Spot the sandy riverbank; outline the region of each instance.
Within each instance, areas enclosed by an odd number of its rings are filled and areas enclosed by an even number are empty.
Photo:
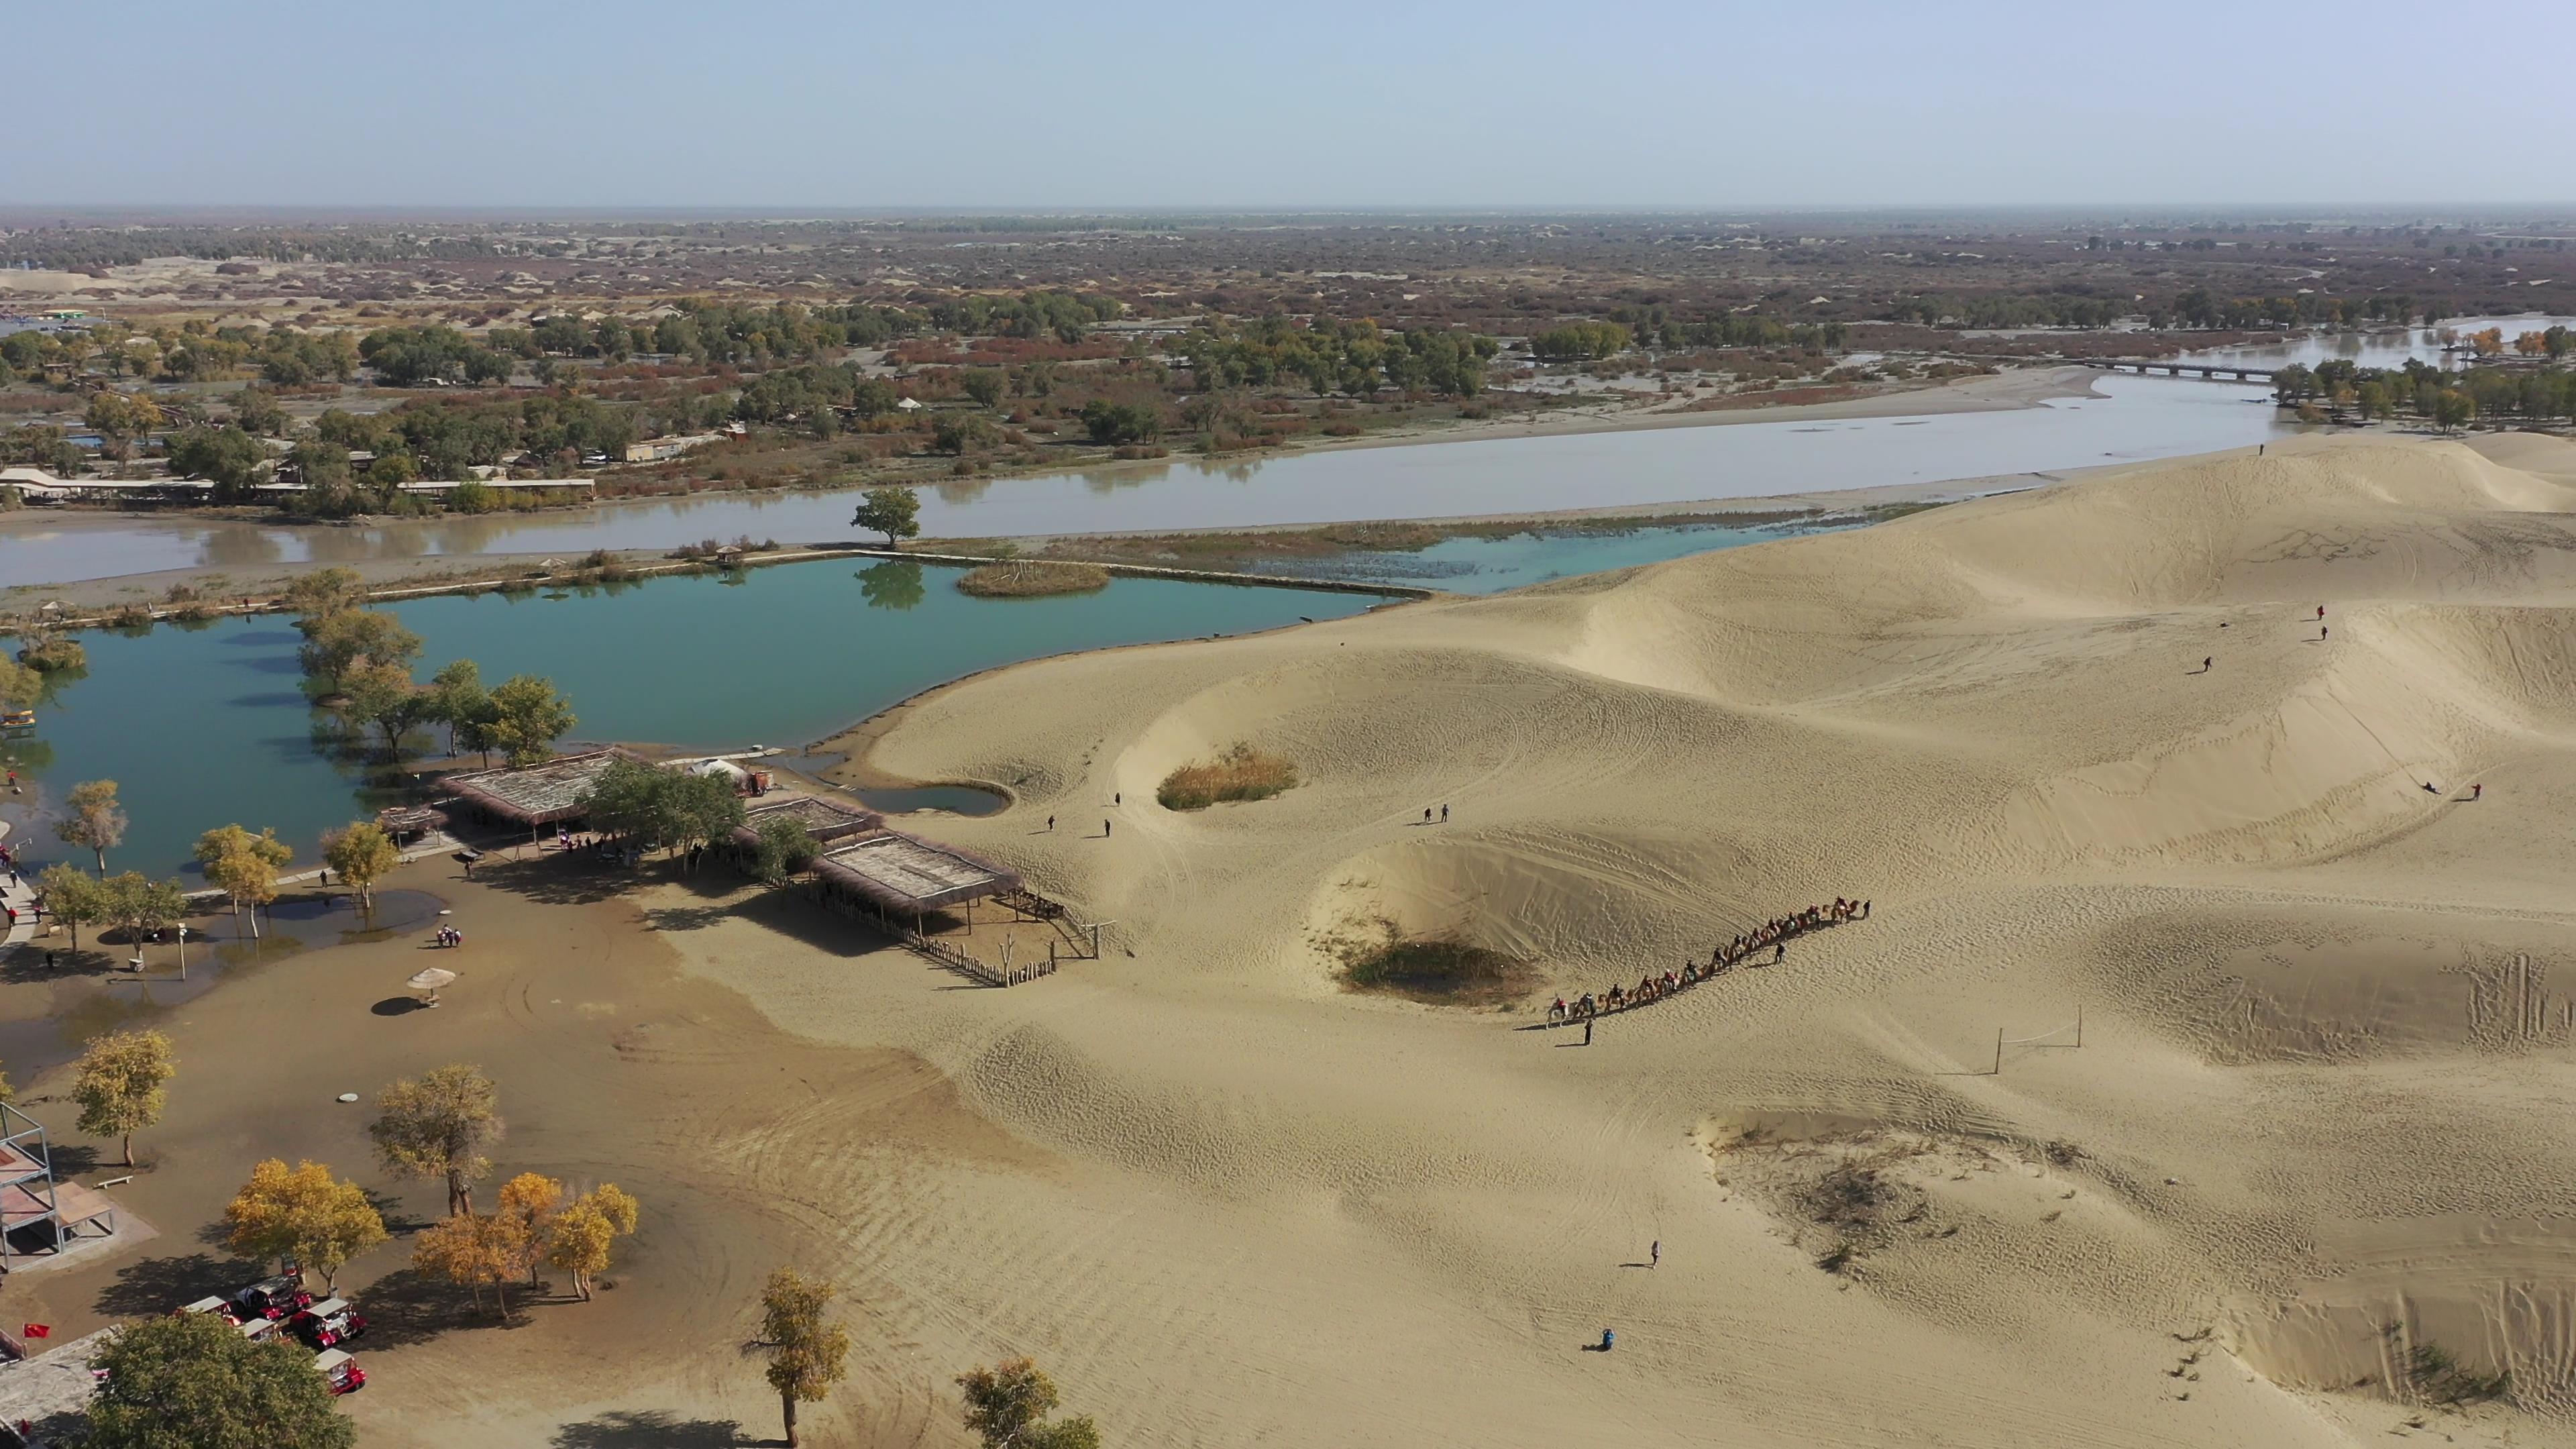
[[[514,1124],[502,1163],[627,1185],[648,1214],[631,1270],[595,1305],[541,1305],[523,1330],[462,1328],[398,1273],[374,1290],[409,1329],[373,1347],[379,1383],[352,1405],[374,1444],[603,1442],[618,1413],[670,1415],[635,1442],[729,1443],[776,1431],[755,1363],[738,1354],[758,1274],[791,1259],[850,1284],[856,1369],[816,1432],[863,1446],[956,1442],[950,1374],[1003,1353],[1035,1353],[1115,1443],[2347,1446],[2433,1428],[2462,1444],[2576,1442],[2576,1357],[2565,1343],[2576,1154],[2554,1122],[2576,1083],[2576,1018],[2548,967],[2576,959],[2564,815],[2576,801],[2576,446],[2510,437],[2471,444],[2328,439],[2154,467],[1489,599],[1439,600],[1291,631],[1034,662],[941,689],[838,743],[899,777],[1013,780],[1013,808],[930,831],[1002,858],[1107,928],[1107,957],[1013,991],[974,990],[805,907],[709,877],[621,894],[582,863],[548,857],[465,884],[441,861],[409,868],[467,923],[466,976],[438,1013],[375,1014],[422,959],[417,940],[358,941],[273,963],[169,1014],[184,1070],[130,1202],[164,1234],[126,1259],[8,1284],[31,1317],[154,1307],[253,1155],[313,1152],[374,1181],[345,1091],[458,1057],[493,1071]],[[1320,939],[1374,918],[1525,958],[1545,984],[1514,1009],[1459,1011],[1344,993]],[[1873,898],[1874,916],[1581,1036],[1527,1030],[1550,995],[1633,981],[1776,914],[1842,894]],[[1244,738],[1294,759],[1304,782],[1278,799],[1178,816],[1150,804],[1163,773]],[[2513,1372],[2517,1404],[2427,1409],[2408,1348]]]

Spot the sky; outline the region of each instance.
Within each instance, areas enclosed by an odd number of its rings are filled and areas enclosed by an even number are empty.
[[[2058,206],[2576,202],[2575,2],[2498,0],[2464,12],[2422,0],[2166,0],[2160,4],[1672,0],[1397,0],[810,3],[806,0],[495,0],[29,4],[9,7],[7,104],[0,111],[0,207],[72,207],[1026,209]]]

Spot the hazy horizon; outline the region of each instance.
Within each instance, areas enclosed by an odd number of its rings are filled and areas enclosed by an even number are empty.
[[[116,34],[79,8],[14,16],[16,53],[36,59],[0,169],[0,210],[808,215],[891,213],[1755,212],[2547,209],[2576,202],[2567,169],[2531,163],[2576,112],[2549,70],[2494,60],[2499,36],[2520,56],[2576,52],[2576,8],[2512,0],[2450,30],[2415,5],[2168,6],[2149,20],[2015,4],[1809,6],[1797,13],[1655,1],[1585,11],[1448,3],[1229,14],[1147,0],[1079,13],[1007,0],[974,18],[770,0],[716,12],[660,0],[527,8],[470,0],[428,14],[290,1],[243,13],[153,1],[118,12]]]

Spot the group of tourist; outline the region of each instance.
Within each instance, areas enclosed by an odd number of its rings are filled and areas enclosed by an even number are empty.
[[[433,937],[436,945],[442,948],[453,948],[461,946],[462,938],[461,931],[451,926],[441,925]]]
[[[1648,1004],[1732,970],[1768,949],[1773,953],[1768,961],[1753,964],[1776,964],[1785,958],[1786,943],[1791,938],[1846,921],[1868,918],[1871,902],[1836,898],[1830,905],[1813,906],[1787,917],[1777,918],[1714,949],[1707,964],[1689,958],[1681,969],[1643,977],[1633,988],[1615,984],[1602,993],[1585,993],[1571,1003],[1559,996],[1548,1009],[1551,1023],[1583,1020]]]

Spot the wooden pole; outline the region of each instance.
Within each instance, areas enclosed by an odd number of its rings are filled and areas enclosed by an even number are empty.
[[[2079,1002],[2077,1014],[2075,1046],[2080,1049],[2083,1043],[2083,1009]]]
[[[1997,1031],[1997,1037],[1993,1070],[1990,1074],[1999,1075],[2004,1041],[2004,1029],[1999,1027]]]

